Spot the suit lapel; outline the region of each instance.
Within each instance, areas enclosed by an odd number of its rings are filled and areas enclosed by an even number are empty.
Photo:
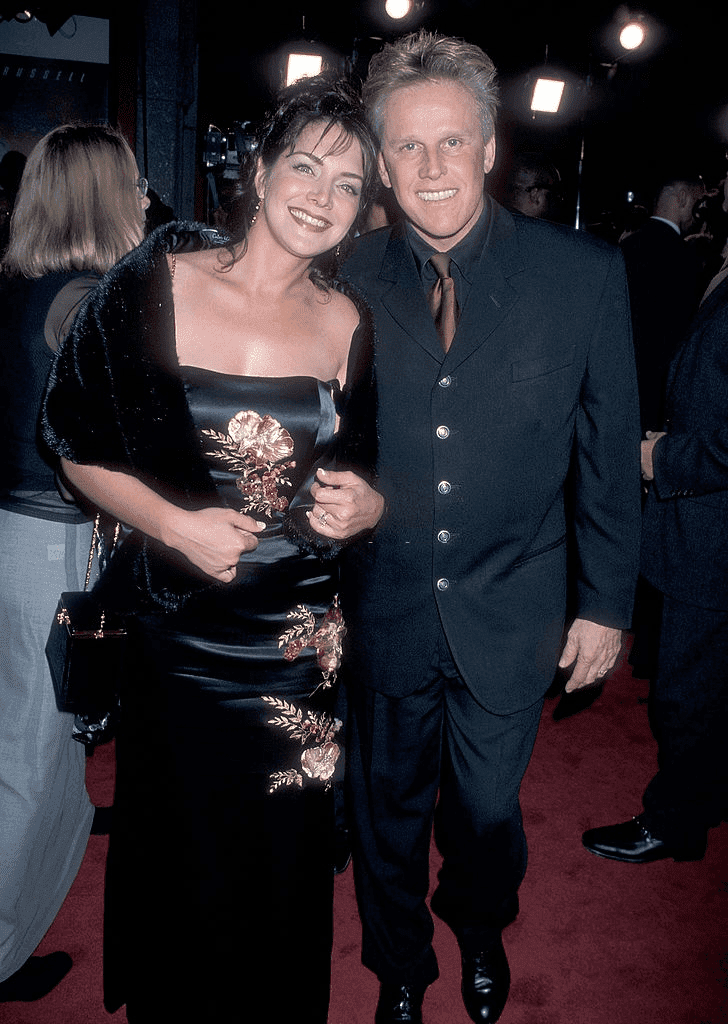
[[[491,225],[466,304],[462,311],[455,338],[443,364],[448,369],[453,369],[465,360],[491,336],[519,297],[508,281],[509,277],[523,270],[524,262],[519,250],[512,216],[489,199],[491,208]],[[439,362],[443,361],[443,351],[425,297],[403,224],[399,223],[393,228],[384,256],[379,276],[382,286],[381,301],[398,325],[416,342]]]
[[[471,356],[475,350],[485,344],[504,319],[518,298],[518,294],[508,281],[509,277],[523,270],[524,262],[517,243],[517,237],[512,216],[489,199],[491,210],[491,224],[469,293],[467,301],[462,311],[454,341],[445,359],[444,368],[451,371]]]
[[[432,356],[441,361],[444,354],[424,294],[421,282],[403,224],[399,223],[393,229],[385,252],[379,277],[383,285],[381,301],[398,325]]]

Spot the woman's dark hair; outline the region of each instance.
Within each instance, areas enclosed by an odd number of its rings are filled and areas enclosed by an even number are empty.
[[[226,266],[232,266],[246,252],[248,233],[259,202],[255,182],[260,160],[265,169],[271,168],[282,154],[293,152],[299,136],[310,124],[321,124],[322,138],[331,137],[330,153],[338,153],[357,141],[362,151],[364,177],[358,214],[350,233],[336,248],[318,256],[313,260],[310,273],[313,282],[324,288],[334,278],[358,228],[363,222],[366,209],[375,194],[378,180],[376,144],[357,94],[348,83],[325,74],[301,80],[281,92],[274,107],[263,120],[255,134],[255,143],[241,165],[241,194],[235,205],[234,222],[230,224],[232,259]]]

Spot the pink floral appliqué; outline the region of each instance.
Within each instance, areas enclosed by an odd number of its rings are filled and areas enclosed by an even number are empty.
[[[299,739],[305,748],[301,754],[301,771],[294,769],[272,772],[269,777],[271,784],[268,793],[272,793],[280,788],[294,786],[302,789],[305,775],[313,781],[323,782],[326,789],[330,788],[333,774],[341,751],[333,736],[342,728],[342,721],[326,713],[305,712],[295,705],[283,699],[265,695],[262,699],[281,713],[268,720],[269,724],[282,728],[293,738]]]
[[[293,611],[289,612],[287,618],[297,623],[280,636],[278,646],[284,648],[283,658],[288,661],[294,661],[305,648],[315,648],[317,652],[317,663],[321,669],[324,677],[320,686],[325,689],[333,685],[336,680],[342,654],[342,643],[346,630],[338,600],[337,594],[332,604],[326,612],[321,627],[316,631],[315,617],[308,607],[298,604]]]
[[[290,702],[271,696],[263,696],[263,700],[281,712],[278,716],[268,720],[269,724],[282,728],[291,736],[300,740],[304,749],[301,754],[301,770],[276,771],[270,775],[271,793],[282,787],[295,786],[302,789],[305,776],[315,782],[322,782],[328,790],[341,751],[334,739],[343,722],[326,713],[305,712]],[[323,680],[311,695],[321,688],[328,689],[334,684],[341,659],[343,637],[346,632],[337,596],[324,615],[321,626],[317,629],[314,615],[306,605],[299,605],[286,616],[295,623],[280,636],[278,646],[284,648],[283,656],[286,661],[294,661],[306,647],[317,650],[317,663],[323,673]]]
[[[249,410],[239,412],[229,421],[227,435],[211,429],[203,429],[201,433],[216,443],[217,448],[205,452],[209,457],[222,461],[234,472],[241,474],[236,481],[236,486],[245,497],[242,511],[267,514],[288,509],[289,499],[280,493],[280,488],[291,487],[291,480],[284,475],[286,470],[295,467],[296,462],[289,459],[295,449],[291,435],[275,418]]]

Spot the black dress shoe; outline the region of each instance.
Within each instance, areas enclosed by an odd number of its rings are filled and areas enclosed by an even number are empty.
[[[502,940],[498,941],[481,952],[473,954],[462,953],[462,995],[465,1007],[472,1021],[482,1024],[493,1024],[500,1018],[508,997],[510,986],[510,971]]]
[[[29,1001],[38,1000],[49,994],[70,970],[72,966],[72,958],[66,952],[56,952],[43,956],[31,956],[20,969],[0,984],[0,1002]]]
[[[644,823],[642,816],[636,816],[629,821],[611,826],[605,826],[588,830],[583,835],[582,840],[585,847],[597,856],[637,864],[653,862],[661,859],[672,858],[677,861],[700,860],[705,854],[705,843],[682,847],[675,847],[651,833]]]
[[[397,985],[382,983],[380,989],[380,994],[375,1017],[375,1024],[422,1024],[422,1006],[425,988],[411,985]]]

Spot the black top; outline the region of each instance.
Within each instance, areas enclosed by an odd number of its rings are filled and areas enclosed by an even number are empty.
[[[88,517],[73,504],[64,502],[56,488],[55,471],[57,460],[49,450],[38,443],[37,424],[43,393],[55,356],[49,342],[57,344],[91,286],[92,280],[82,273],[51,273],[39,279],[30,280],[22,277],[0,277],[0,322],[4,326],[0,350],[0,421],[3,443],[0,449],[0,507],[15,512],[58,522],[84,522]],[[68,296],[61,311],[56,300],[65,289]]]

